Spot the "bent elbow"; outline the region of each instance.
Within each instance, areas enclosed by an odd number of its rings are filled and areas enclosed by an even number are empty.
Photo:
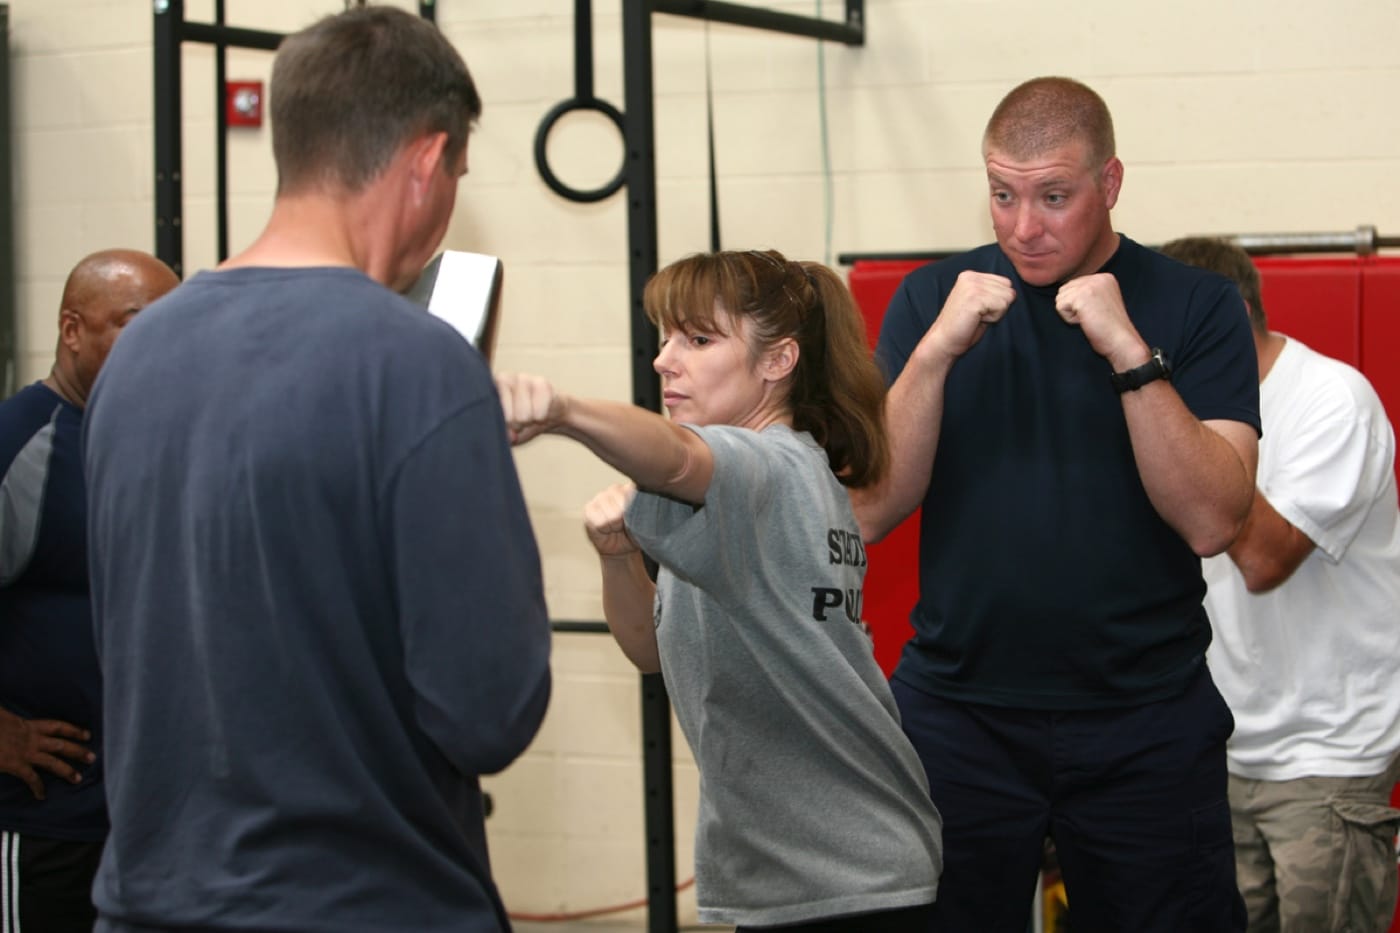
[[[1269,592],[1277,588],[1283,580],[1275,578],[1252,579],[1246,578],[1246,588],[1249,593],[1253,595],[1257,595]]]
[[[865,488],[847,490],[863,543],[874,544],[885,538],[913,509],[901,514],[885,499],[877,497]]]
[[[1211,527],[1202,529],[1194,534],[1185,536],[1188,544],[1196,555],[1201,558],[1212,557],[1226,552],[1235,541],[1244,527],[1244,518],[1226,523],[1218,523]]]
[[[497,708],[494,712],[479,710],[464,716],[461,709],[452,711],[420,709],[419,718],[437,746],[462,774],[491,775],[504,770],[528,748],[542,724],[551,694],[552,678],[546,666],[534,679],[533,687],[517,695],[506,709]]]
[[[529,747],[542,724],[551,691],[551,680],[547,671],[532,697],[517,710],[517,714],[509,720],[500,722],[495,734],[482,734],[479,748],[474,755],[477,774],[488,775],[498,773],[508,767]]]
[[[1203,558],[1212,557],[1226,552],[1236,541],[1244,529],[1249,516],[1252,499],[1252,487],[1251,496],[1244,501],[1241,507],[1232,509],[1230,514],[1222,516],[1217,513],[1215,518],[1199,522],[1198,527],[1182,535],[1197,556]]]
[[[1251,594],[1261,594],[1274,590],[1289,578],[1290,574],[1287,568],[1277,562],[1270,561],[1240,568],[1247,591]]]
[[[661,672],[659,652],[653,631],[648,631],[643,639],[618,638],[614,629],[614,637],[625,658],[642,674],[655,674]],[[648,618],[647,625],[651,624]]]
[[[893,528],[893,524],[886,522],[878,522],[857,512],[857,521],[862,539],[865,544],[876,544],[885,538]]]
[[[1200,558],[1207,558],[1219,555],[1226,552],[1233,540],[1233,536],[1216,536],[1212,537],[1199,537],[1195,539],[1188,539],[1188,544],[1195,555]]]
[[[640,673],[646,675],[661,673],[661,666],[658,658],[653,656],[642,658],[633,657],[631,660]]]

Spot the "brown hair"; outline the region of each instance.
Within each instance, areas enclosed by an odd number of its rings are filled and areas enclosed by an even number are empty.
[[[798,345],[798,361],[792,374],[788,402],[795,430],[808,431],[826,451],[832,471],[846,486],[861,487],[877,483],[888,469],[889,452],[883,424],[885,383],[868,346],[863,320],[847,287],[838,275],[820,263],[790,261],[774,250],[695,254],[668,265],[653,276],[644,290],[644,306],[651,321],[664,329],[716,330],[715,315],[720,312],[748,322],[753,359],[780,340],[791,337]]]
[[[446,132],[445,166],[456,165],[472,123],[481,115],[482,103],[465,63],[436,27],[423,18],[390,6],[367,6],[326,17],[281,42],[274,61],[270,89],[270,113],[279,193],[330,185],[357,192],[380,173],[403,144],[417,136]]]
[[[1002,150],[1015,159],[1027,160],[1076,141],[1086,142],[1091,167],[1097,169],[1116,154],[1112,119],[1106,104],[1098,94],[1086,85],[1069,78],[1052,76],[1035,78],[1020,84],[1003,98],[989,120],[983,138],[983,154],[994,148]]]
[[[1181,262],[1223,275],[1236,285],[1248,308],[1252,327],[1259,334],[1267,334],[1267,322],[1260,291],[1260,275],[1249,254],[1241,247],[1226,239],[1218,237],[1185,237],[1170,241],[1159,248],[1162,253]]]

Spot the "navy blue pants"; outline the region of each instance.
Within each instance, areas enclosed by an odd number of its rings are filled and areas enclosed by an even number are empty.
[[[1025,933],[1046,836],[1054,838],[1074,933],[1243,933],[1245,910],[1236,886],[1224,745],[1234,726],[1231,715],[1204,666],[1182,696],[1124,709],[1060,712],[1011,709],[947,701],[921,692],[896,678],[891,684],[907,732],[922,759],[943,824],[945,862],[931,929],[937,933]]]

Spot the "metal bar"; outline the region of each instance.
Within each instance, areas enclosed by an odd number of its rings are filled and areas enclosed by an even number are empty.
[[[658,343],[658,332],[646,317],[642,297],[646,283],[658,268],[658,250],[651,0],[622,0],[625,99],[624,166],[628,204],[629,273],[633,403],[650,411],[661,411],[660,379],[651,366]],[[648,902],[648,933],[674,933],[678,930],[670,705],[660,674],[641,676],[643,742],[644,800]]]
[[[9,4],[0,2],[0,397],[8,397],[17,389],[19,356],[16,338],[16,291],[14,283],[15,257],[12,193],[13,186],[11,143],[9,28]]]
[[[239,48],[275,51],[285,34],[216,24],[194,23],[182,23],[180,36],[183,40]],[[171,6],[183,6],[183,0],[169,0]]]
[[[154,71],[155,254],[183,278],[181,135],[182,115],[181,92],[181,44],[180,35],[184,12],[184,0],[160,0],[155,5],[153,29]]]
[[[574,67],[575,71],[574,94],[576,99],[591,100],[594,96],[591,0],[575,0],[575,30]]]
[[[624,159],[628,205],[630,308],[633,402],[651,411],[661,411],[660,381],[651,364],[658,347],[658,331],[647,318],[643,304],[644,286],[658,268],[658,247],[652,39],[649,0],[623,0],[625,105]]]
[[[644,809],[647,847],[648,889],[647,933],[675,933],[678,929],[674,817],[674,791],[672,770],[671,707],[662,674],[641,674],[644,780]]]
[[[221,40],[215,44],[215,104],[216,126],[216,218],[217,258],[220,263],[229,256],[228,179],[228,129],[226,97],[227,93],[227,43]],[[225,21],[225,0],[215,0],[215,24],[222,27]]]
[[[563,633],[590,633],[607,634],[611,631],[605,622],[599,621],[556,620],[551,622],[551,631]]]
[[[852,0],[847,5],[847,21],[843,23],[715,0],[653,0],[655,12],[684,16],[812,38],[828,40],[856,46],[864,44],[863,3]]]
[[[1383,237],[1378,235],[1376,227],[1372,225],[1360,225],[1354,231],[1331,233],[1272,234],[1234,234],[1225,237],[1254,255],[1297,253],[1316,253],[1353,252],[1360,256],[1373,255],[1378,249],[1400,247],[1400,237]]]
[[[837,255],[836,260],[839,265],[852,265],[857,262],[868,261],[930,261],[947,258],[961,253],[966,250],[955,249],[950,250],[904,251],[857,253],[841,253]]]

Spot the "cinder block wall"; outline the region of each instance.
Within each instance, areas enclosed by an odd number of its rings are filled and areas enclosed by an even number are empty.
[[[1127,181],[1116,213],[1118,229],[1148,244],[1186,233],[1335,231],[1370,223],[1392,236],[1400,226],[1400,114],[1392,92],[1400,83],[1400,7],[1389,0],[1357,0],[1324,6],[1293,0],[1135,4],[1088,0],[1066,5],[1016,0],[866,0],[867,45],[818,47],[808,40],[657,15],[654,26],[660,248],[663,262],[708,246],[705,99],[707,63],[713,86],[720,204],[726,246],[778,248],[795,257],[835,259],[835,253],[972,246],[990,238],[978,148],[982,125],[1000,95],[1024,78],[1051,73],[1080,77],[1099,89],[1114,112]],[[533,135],[546,110],[573,90],[572,5],[558,0],[437,0],[438,20],[472,67],[487,104],[446,246],[500,254],[508,271],[497,367],[539,371],[573,391],[629,398],[625,205],[621,195],[593,206],[565,202],[546,189],[533,166]],[[51,362],[62,277],[82,254],[113,245],[153,248],[151,0],[20,0],[12,5],[16,255],[21,383],[43,376]],[[645,893],[638,679],[605,636],[562,635],[556,639],[556,693],[545,728],[529,753],[487,784],[498,805],[490,822],[495,869],[512,910],[537,913],[572,911],[639,898]],[[552,615],[559,620],[601,618],[595,560],[580,528],[580,504],[615,475],[566,442],[545,439],[517,453],[543,555]],[[207,47],[185,46],[185,243],[187,272],[214,265],[213,58]],[[230,133],[231,239],[237,250],[265,221],[274,184],[267,129]],[[621,165],[622,144],[606,120],[578,115],[562,122],[549,145],[555,172],[580,188],[600,185]],[[344,6],[339,0],[230,0],[229,24],[286,32]],[[622,105],[620,0],[599,0],[594,12],[595,82],[598,95]],[[694,768],[677,734],[676,786],[680,879],[688,878],[696,786]],[[268,54],[231,52],[230,79],[266,79]],[[213,0],[190,0],[187,19],[211,22]],[[810,16],[817,2],[762,3]],[[840,0],[825,0],[824,16],[839,16]],[[693,899],[685,893],[682,920],[693,917]],[[822,156],[823,110],[830,154]]]

